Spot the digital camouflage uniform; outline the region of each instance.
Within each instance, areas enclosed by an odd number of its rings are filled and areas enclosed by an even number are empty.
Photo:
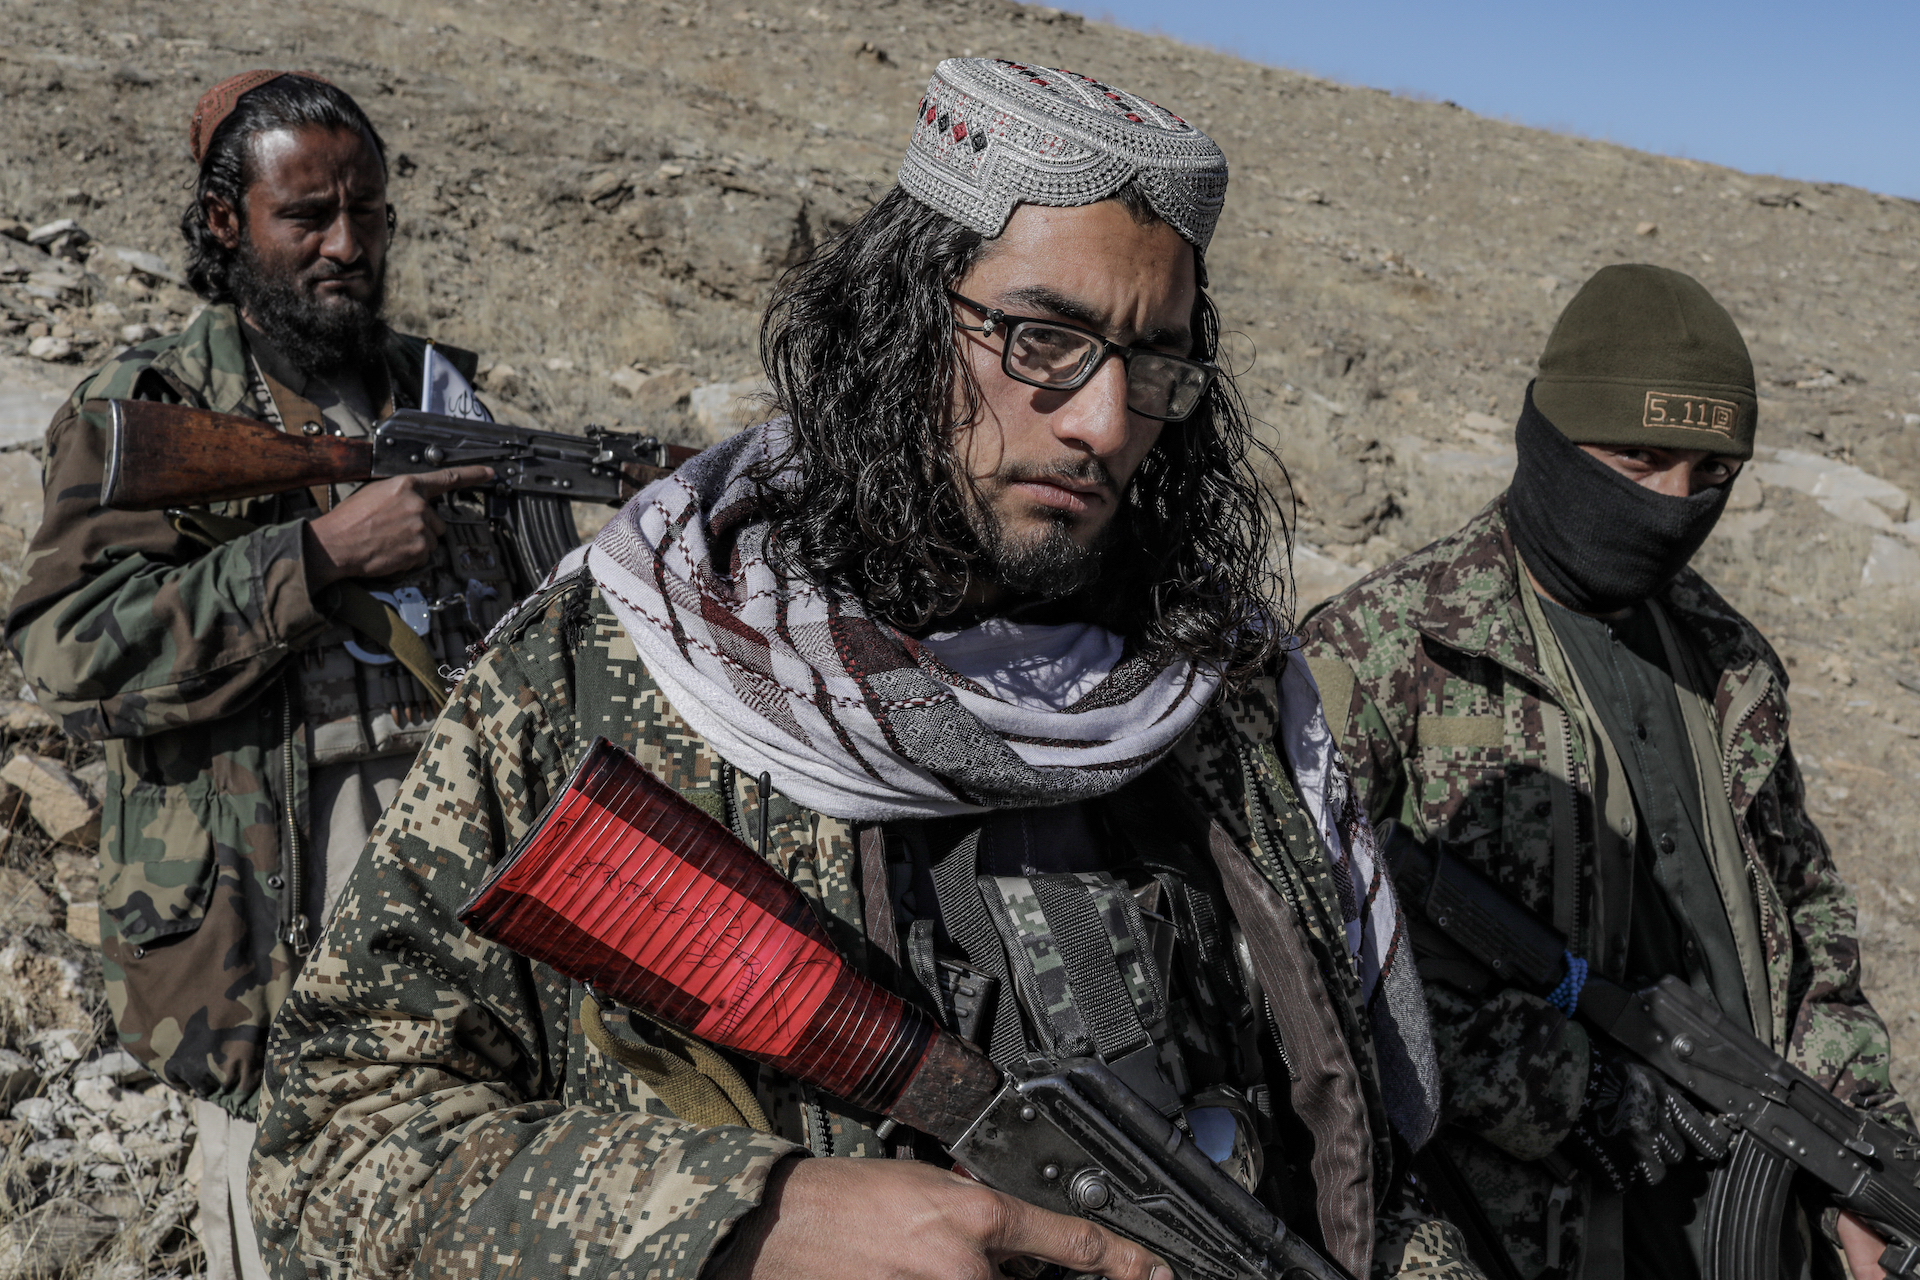
[[[593,738],[604,735],[711,813],[732,810],[748,830],[759,824],[759,788],[723,764],[665,701],[586,574],[560,581],[514,615],[460,686],[354,873],[328,931],[277,1020],[251,1193],[264,1251],[280,1277],[695,1277],[736,1220],[758,1204],[769,1169],[795,1152],[876,1157],[890,1154],[874,1128],[791,1081],[761,1069],[756,1087],[774,1132],[687,1124],[582,1031],[583,988],[463,929],[455,917],[492,867],[522,838]],[[1361,1098],[1362,1227],[1375,1239],[1376,1275],[1471,1277],[1452,1230],[1414,1203],[1406,1181],[1388,1174],[1394,1158],[1355,975],[1342,938],[1307,931],[1347,1035],[1338,1051]],[[1250,745],[1265,805],[1280,805],[1269,686],[1205,718],[1173,756],[1179,777],[1272,883],[1317,900],[1341,920],[1325,856],[1286,838],[1255,847],[1236,743]],[[854,828],[771,796],[767,856],[812,901],[852,962],[869,967]]]
[[[316,678],[312,660],[350,633],[329,620],[330,594],[310,595],[303,565],[303,526],[329,495],[301,492],[215,505],[214,514],[246,520],[256,529],[217,546],[178,530],[163,513],[117,512],[98,506],[110,428],[105,400],[147,398],[319,430],[317,410],[258,372],[232,305],[208,306],[184,332],[134,345],[81,383],[48,429],[45,519],[31,546],[6,631],[41,702],[76,737],[105,740],[109,768],[102,821],[102,945],[109,998],[123,1044],[171,1084],[243,1118],[253,1113],[266,1025],[290,986],[303,942],[298,849],[309,829],[311,726],[341,720],[332,686]],[[387,378],[403,404],[420,384],[424,340],[395,335],[387,349]],[[386,750],[412,751],[431,716],[419,716],[411,740],[389,734]],[[441,347],[441,352],[471,374],[473,356]]]
[[[1623,778],[1595,787],[1609,769],[1598,726],[1551,675],[1529,618],[1502,498],[1460,530],[1364,579],[1313,614],[1303,628],[1310,663],[1372,819],[1398,819],[1422,842],[1438,839],[1572,939],[1571,950],[1617,981],[1626,957],[1630,876],[1602,868],[1631,868],[1631,808]],[[1753,1007],[1767,1011],[1756,1033],[1844,1099],[1907,1125],[1905,1109],[1891,1090],[1888,1032],[1861,992],[1855,904],[1806,808],[1802,781],[1789,746],[1785,671],[1766,640],[1697,574],[1687,569],[1655,599],[1677,634],[1689,637],[1701,664],[1721,752],[1722,792],[1734,815],[1747,883],[1721,895],[1757,911],[1760,956],[1749,976]],[[1427,976],[1449,1126],[1436,1139],[1460,1166],[1523,1275],[1580,1274],[1591,1188],[1554,1157],[1563,1179],[1541,1163],[1568,1134],[1585,1097],[1588,1045],[1584,1029],[1532,994],[1508,988],[1483,1003]]]

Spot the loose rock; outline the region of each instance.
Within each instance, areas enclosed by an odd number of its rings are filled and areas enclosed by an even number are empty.
[[[670,365],[654,371],[626,367],[616,371],[610,377],[614,384],[631,397],[639,408],[649,412],[663,413],[687,404],[697,385],[691,371],[677,365]]]
[[[35,337],[29,344],[27,354],[32,358],[48,362],[62,362],[72,359],[76,352],[75,344],[70,338],[49,336]]]
[[[1920,587],[1920,549],[1904,539],[1880,535],[1873,538],[1861,578],[1862,587],[1903,588]]]
[[[693,389],[688,398],[695,419],[705,430],[710,440],[716,442],[731,436],[747,426],[765,419],[765,401],[761,398],[769,392],[770,386],[764,378],[753,378],[732,382],[711,384]]]
[[[128,247],[106,247],[98,252],[107,259],[117,261],[131,269],[154,279],[177,285],[182,283],[181,278],[160,255]]]
[[[120,1086],[144,1083],[153,1080],[152,1073],[131,1054],[123,1049],[114,1049],[73,1069],[72,1078],[76,1083],[91,1079],[104,1079]]]
[[[0,454],[0,524],[13,529],[22,541],[29,539],[39,526],[42,514],[43,490],[40,462],[30,453],[22,449]],[[6,708],[10,700],[0,700],[0,708]]]
[[[63,236],[78,234],[84,237],[85,233],[76,220],[69,218],[65,218],[46,223],[29,231],[25,241],[30,245],[40,247],[48,245]]]
[[[0,779],[27,793],[33,818],[54,841],[85,846],[97,841],[99,808],[90,791],[67,770],[60,762],[28,752],[15,754],[0,771]]]
[[[53,900],[31,876],[15,868],[0,866],[0,929],[18,930],[30,927],[53,927],[58,923]]]
[[[0,1232],[0,1280],[51,1280],[83,1261],[120,1230],[119,1219],[99,1212],[78,1199],[64,1196],[21,1216]]]

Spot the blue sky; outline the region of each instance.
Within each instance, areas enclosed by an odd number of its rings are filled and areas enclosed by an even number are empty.
[[[1093,17],[1346,82],[1453,101],[1481,114],[1796,180],[1842,182],[1920,199],[1920,0],[1830,0],[1826,3],[1614,0],[1606,4],[1437,0],[1159,0],[1067,0],[1065,6]]]

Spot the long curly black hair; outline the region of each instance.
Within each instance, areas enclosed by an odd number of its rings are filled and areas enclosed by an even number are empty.
[[[187,245],[185,275],[190,288],[211,303],[235,301],[229,281],[233,260],[240,251],[223,246],[209,228],[206,209],[209,197],[218,197],[240,215],[243,225],[246,215],[245,195],[253,180],[253,138],[263,132],[309,126],[364,132],[386,169],[385,145],[368,117],[351,96],[335,86],[292,72],[260,85],[244,93],[208,141],[191,200],[179,223]]]
[[[853,225],[781,278],[763,323],[759,344],[776,405],[792,422],[791,449],[764,467],[762,497],[770,522],[769,551],[784,572],[850,591],[877,617],[914,632],[957,610],[982,548],[967,519],[966,477],[955,451],[956,426],[978,419],[981,389],[955,353],[953,309],[946,294],[980,258],[985,239],[895,188]],[[1265,669],[1291,623],[1286,575],[1275,569],[1274,538],[1291,549],[1289,524],[1253,470],[1263,460],[1286,485],[1278,459],[1257,439],[1232,378],[1222,376],[1193,417],[1167,427],[1138,470],[1121,506],[1098,580],[1074,599],[1081,615],[1121,634],[1140,650],[1182,656],[1217,670],[1233,685]],[[1206,292],[1203,263],[1194,325],[1196,358],[1214,360],[1220,339],[1219,315]],[[1137,218],[1153,217],[1142,195],[1129,188],[1120,197]]]

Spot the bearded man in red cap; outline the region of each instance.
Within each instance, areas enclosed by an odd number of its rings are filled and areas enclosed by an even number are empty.
[[[420,609],[431,654],[455,666],[527,584],[481,513],[444,496],[490,478],[482,466],[214,505],[211,520],[113,511],[98,506],[112,399],[150,399],[261,419],[286,431],[359,437],[395,407],[416,407],[428,344],[390,331],[380,316],[393,221],[381,138],[350,96],[312,74],[252,71],[216,86],[199,101],[189,135],[199,181],[183,220],[190,283],[210,304],[183,333],[134,345],[80,384],[47,433],[46,514],[5,630],[39,699],[74,736],[105,740],[110,770],[102,826],[101,947],[120,1040],[168,1082],[195,1097],[203,1163],[201,1224],[212,1276],[263,1274],[242,1194],[266,1032],[373,823],[395,792],[444,694],[336,621],[339,583],[377,578],[388,600],[467,601],[467,608]],[[437,354],[470,378],[474,356],[441,346]]]

